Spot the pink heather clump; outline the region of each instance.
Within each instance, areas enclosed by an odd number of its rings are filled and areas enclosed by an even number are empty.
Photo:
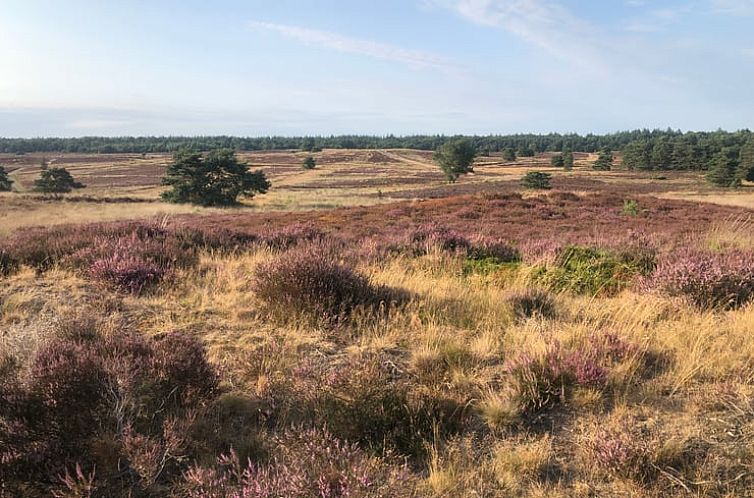
[[[133,294],[140,294],[145,290],[161,282],[170,272],[170,268],[163,265],[145,260],[127,253],[119,252],[108,257],[94,261],[88,269],[88,275],[94,280],[102,283],[118,291]]]
[[[471,247],[471,243],[467,237],[457,231],[433,224],[418,227],[409,233],[409,243],[416,254],[428,254],[433,248],[441,250],[453,252],[454,251],[466,250]]]
[[[754,295],[754,253],[746,251],[732,251],[723,253],[686,250],[679,253],[671,254],[661,261],[653,275],[646,283],[649,287],[657,289],[670,296],[686,297],[699,306],[705,308],[735,308],[746,304]]]
[[[322,239],[326,236],[321,230],[313,225],[305,223],[296,223],[280,228],[269,230],[260,237],[260,241],[265,245],[273,249],[280,250],[285,250],[303,242],[309,242]]]

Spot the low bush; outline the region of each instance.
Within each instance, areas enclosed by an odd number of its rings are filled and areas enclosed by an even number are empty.
[[[280,228],[269,230],[261,235],[260,242],[270,248],[276,250],[286,250],[301,243],[307,242],[311,242],[324,239],[325,235],[320,229],[311,224],[303,223],[296,223]]]
[[[313,430],[290,431],[272,440],[275,449],[273,462],[265,464],[242,463],[233,452],[220,458],[215,468],[194,467],[185,473],[179,494],[188,498],[233,498],[237,497],[260,498],[282,497],[291,498],[330,497],[379,498],[415,496],[416,483],[406,468],[401,466],[391,466],[361,450],[358,445],[341,440],[324,430]]]
[[[116,253],[109,257],[95,261],[88,269],[88,274],[93,280],[101,282],[117,291],[134,294],[140,294],[147,289],[161,282],[170,272],[170,268],[165,266],[123,253]]]
[[[471,248],[472,244],[470,240],[465,236],[458,232],[438,225],[425,225],[417,228],[409,233],[409,240],[408,244],[415,255],[422,255],[427,254],[434,250],[448,251],[452,252],[459,251],[465,251]]]
[[[18,271],[20,264],[17,258],[13,255],[6,249],[0,247],[0,277],[10,275]]]
[[[178,477],[195,444],[192,439],[191,427],[199,413],[216,397],[218,377],[207,359],[201,344],[194,339],[180,334],[168,334],[161,338],[147,340],[137,333],[115,332],[106,335],[91,331],[88,322],[79,334],[73,326],[67,327],[36,352],[28,368],[17,368],[0,381],[0,476],[11,495],[24,488],[23,495],[37,496],[32,491],[36,485],[47,486],[65,476],[61,485],[68,488],[79,486],[78,474],[89,476],[92,469],[96,469],[95,484],[102,496],[112,496],[119,489],[140,490],[148,495],[153,486],[160,486]],[[70,474],[72,468],[86,471]]]
[[[345,318],[358,309],[370,312],[386,309],[404,302],[407,298],[406,293],[386,287],[372,284],[369,279],[348,266],[335,261],[333,256],[321,247],[312,246],[299,250],[289,252],[258,266],[254,280],[254,286],[257,297],[263,301],[271,311],[287,316],[293,313],[301,313],[328,321]]]
[[[532,289],[526,289],[512,293],[507,297],[507,302],[516,318],[522,320],[534,317],[549,319],[554,318],[556,313],[555,300],[551,293],[545,290],[536,288]]]
[[[700,308],[734,308],[744,305],[754,297],[754,253],[742,251],[719,253],[686,250],[679,253],[671,253],[661,261],[651,278],[647,281],[650,287],[660,290],[668,295],[688,298]]]
[[[617,253],[592,247],[576,246],[568,246],[560,250],[553,264],[549,265],[541,265],[534,270],[532,277],[535,282],[556,291],[567,291],[579,294],[596,295],[612,295],[629,286],[636,277],[649,274],[654,266],[654,253],[648,253],[625,250]]]

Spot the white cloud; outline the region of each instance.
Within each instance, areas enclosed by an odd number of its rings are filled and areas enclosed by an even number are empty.
[[[250,23],[251,29],[272,31],[281,35],[310,45],[322,47],[343,53],[352,54],[401,63],[416,68],[430,68],[447,70],[452,69],[452,64],[447,60],[437,55],[421,51],[404,48],[388,44],[345,36],[337,33],[289,25],[254,21]]]
[[[501,28],[560,59],[592,71],[603,72],[607,69],[600,55],[600,47],[595,37],[600,29],[576,17],[565,7],[557,3],[544,0],[435,0],[435,4],[454,10],[463,17],[477,24]]]

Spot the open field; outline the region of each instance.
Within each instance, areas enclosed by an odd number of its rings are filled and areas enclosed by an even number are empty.
[[[481,156],[473,174],[446,185],[428,153],[408,150],[329,150],[317,154],[318,169],[302,171],[300,152],[243,153],[244,160],[265,171],[273,185],[270,192],[229,210],[173,206],[159,201],[159,179],[170,157],[163,155],[47,155],[50,164],[64,166],[89,187],[62,199],[44,199],[27,192],[38,172],[42,155],[0,156],[22,191],[0,197],[0,496],[99,496],[221,498],[241,497],[620,497],[753,496],[754,460],[754,193],[749,185],[733,193],[705,186],[698,172],[664,172],[662,181],[648,173],[591,171],[586,153],[577,155],[573,173],[550,167],[548,155],[512,163]],[[523,191],[517,181],[531,169],[553,172],[552,191]],[[638,201],[636,210],[623,209],[628,199]]]

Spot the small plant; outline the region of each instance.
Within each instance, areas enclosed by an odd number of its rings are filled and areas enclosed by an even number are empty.
[[[46,168],[41,173],[39,179],[35,180],[34,185],[34,189],[36,192],[57,194],[70,192],[74,189],[80,189],[85,187],[85,185],[74,180],[71,174],[65,168]]]
[[[7,276],[12,274],[18,271],[20,265],[19,260],[6,249],[1,247],[0,248],[0,276]]]
[[[641,211],[638,201],[632,199],[624,200],[622,211],[622,214],[626,216],[638,216]]]
[[[417,255],[427,254],[434,249],[451,252],[468,250],[472,245],[469,239],[457,231],[437,225],[423,225],[412,231],[409,235],[409,244],[413,251]]]
[[[564,155],[562,154],[557,154],[551,157],[551,165],[554,167],[563,167],[565,166],[565,162]]]
[[[551,185],[550,181],[552,176],[549,173],[532,171],[527,173],[521,180],[521,184],[524,188],[535,189],[550,189]]]
[[[284,227],[270,230],[260,236],[260,242],[271,249],[280,250],[286,250],[300,243],[317,241],[325,238],[325,234],[318,228],[312,224],[302,223],[295,223]]]
[[[93,280],[101,282],[118,291],[133,294],[139,294],[161,282],[171,272],[169,267],[145,260],[127,253],[119,252],[108,257],[94,261],[88,270],[88,274]]]
[[[316,161],[314,157],[312,156],[307,156],[302,162],[302,168],[307,170],[311,170],[316,168]]]

